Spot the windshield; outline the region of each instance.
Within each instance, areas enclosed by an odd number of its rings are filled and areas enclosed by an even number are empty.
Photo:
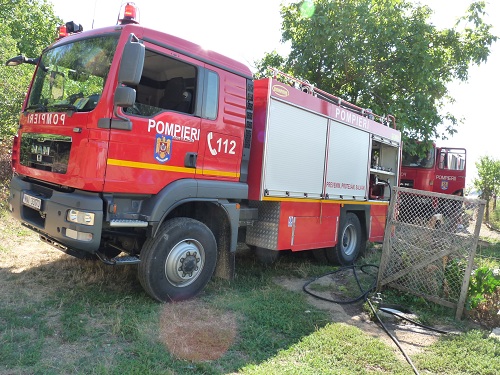
[[[412,155],[408,153],[403,150],[402,161],[402,166],[407,167],[432,168],[434,164],[435,154],[434,147],[426,152],[425,157],[417,155]]]
[[[47,112],[58,112],[66,110],[79,111],[89,111],[95,108],[102,92],[110,67],[118,40],[117,34],[76,41],[75,43],[66,44],[46,51],[42,56],[28,101],[28,110]]]

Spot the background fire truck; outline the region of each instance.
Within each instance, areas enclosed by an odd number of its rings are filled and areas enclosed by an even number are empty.
[[[342,264],[351,264],[362,251],[367,241],[382,242],[392,187],[398,184],[402,137],[391,117],[382,118],[304,83],[285,76],[292,86],[270,77],[254,81],[249,67],[187,41],[137,24],[135,7],[127,3],[117,26],[83,32],[75,22],[66,23],[58,40],[34,60],[20,56],[10,59],[6,64],[32,63],[37,67],[22,110],[12,158],[13,174],[9,204],[12,215],[39,234],[42,240],[73,256],[98,258],[110,265],[138,264],[139,279],[147,294],[160,301],[180,300],[192,297],[202,290],[213,275],[228,278],[233,277],[236,246],[239,239],[260,253],[274,254],[283,250],[299,251],[312,250],[317,258]]]
[[[417,155],[412,155],[403,148],[401,167],[400,187],[415,189],[415,194],[402,195],[398,218],[403,221],[414,223],[423,221],[427,222],[432,218],[437,225],[446,224],[449,230],[465,230],[467,222],[460,200],[451,200],[440,194],[463,196],[466,182],[466,150],[462,148],[438,147],[433,143],[431,148],[427,152],[424,157]],[[418,194],[419,190],[436,193],[440,193],[434,196]]]
[[[403,148],[401,168],[400,185],[402,187],[454,195],[463,196],[466,182],[466,152],[465,148],[438,147],[433,143],[431,148],[427,153],[425,157],[410,154]]]

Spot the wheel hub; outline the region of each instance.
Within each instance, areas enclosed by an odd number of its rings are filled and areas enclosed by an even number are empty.
[[[181,265],[178,269],[179,272],[182,273],[182,277],[192,277],[193,273],[194,272],[198,270],[198,266],[197,265],[201,260],[197,255],[196,253],[191,254],[190,252],[187,252],[185,257],[180,259],[179,261]]]
[[[200,274],[203,268],[205,255],[203,246],[197,240],[184,240],[174,246],[167,257],[165,264],[165,276],[173,285],[182,287],[190,284],[196,280]]]
[[[356,233],[353,226],[351,225],[350,225],[346,227],[342,237],[342,248],[345,254],[349,256],[353,253],[356,247],[357,243],[357,238]]]

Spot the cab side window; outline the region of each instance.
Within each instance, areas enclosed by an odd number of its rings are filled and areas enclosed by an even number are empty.
[[[218,74],[212,71],[207,70],[206,73],[204,83],[204,96],[202,113],[202,117],[212,120],[216,120],[218,110],[219,94],[219,78]]]
[[[455,170],[465,170],[465,165],[466,157],[465,150],[461,149],[441,149],[439,156],[439,161],[438,166],[440,169]]]
[[[145,116],[149,117],[166,110],[179,112],[189,114],[193,114],[196,107],[197,75],[197,69],[195,66],[176,59],[171,58],[151,50],[146,50],[146,53],[143,72],[140,83],[135,87],[136,91],[136,102],[134,106],[126,109],[127,113],[140,116]]]

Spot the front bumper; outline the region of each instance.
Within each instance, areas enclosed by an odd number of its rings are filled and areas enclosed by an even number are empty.
[[[101,240],[104,202],[98,193],[75,190],[70,192],[60,191],[34,182],[24,181],[21,177],[14,175],[10,185],[9,208],[12,216],[25,225],[39,233],[55,246],[59,244],[74,252],[86,252],[92,254],[96,252],[99,248]],[[94,214],[94,225],[87,225],[74,223],[67,221],[67,212],[72,209],[88,212]],[[23,202],[23,195],[29,195],[31,202],[38,202],[39,206],[35,204]]]

